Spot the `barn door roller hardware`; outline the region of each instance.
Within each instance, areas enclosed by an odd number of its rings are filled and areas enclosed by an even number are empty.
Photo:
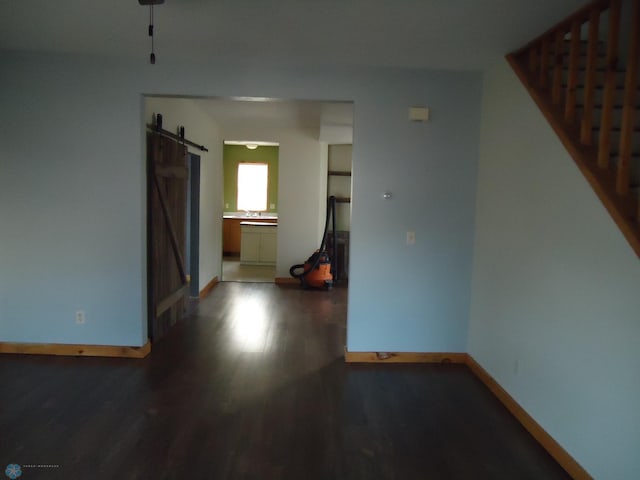
[[[144,6],[149,5],[150,9],[150,13],[148,30],[148,34],[151,39],[151,44],[150,63],[155,64],[154,40],[154,30],[153,9],[155,5],[163,4],[165,0],[138,0],[139,4]]]
[[[162,114],[157,114],[154,116],[155,124],[148,124],[146,128],[166,137],[176,140],[183,144],[192,146],[202,151],[206,152],[210,151],[204,146],[200,145],[185,138],[185,130],[183,126],[178,127],[178,134],[175,134],[166,130],[162,128]]]

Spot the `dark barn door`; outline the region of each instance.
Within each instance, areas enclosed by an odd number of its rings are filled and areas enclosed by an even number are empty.
[[[148,216],[148,331],[151,341],[158,340],[182,317],[185,309],[185,297],[188,293],[188,288],[185,267],[186,224],[188,171],[187,162],[187,148],[174,140],[162,136],[156,133],[149,133],[147,138],[148,144],[147,186],[148,198],[147,210]]]

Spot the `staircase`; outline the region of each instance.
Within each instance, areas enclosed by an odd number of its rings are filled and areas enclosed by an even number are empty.
[[[640,256],[640,88],[638,71],[640,60],[640,0],[598,0],[587,5],[520,49],[508,55],[507,59],[614,220],[638,256]]]

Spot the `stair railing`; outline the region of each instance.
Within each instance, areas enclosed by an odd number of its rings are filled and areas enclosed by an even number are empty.
[[[640,131],[639,120],[640,6],[640,0],[630,0],[630,10],[623,9],[622,0],[597,0],[590,3],[507,57],[511,65],[556,132],[576,163],[620,228],[636,253],[640,257]],[[619,58],[621,52],[627,52],[623,63]]]

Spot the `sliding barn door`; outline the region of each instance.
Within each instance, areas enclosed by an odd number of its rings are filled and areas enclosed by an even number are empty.
[[[188,170],[187,165],[187,148],[174,140],[162,136],[156,133],[150,133],[147,138],[148,142],[148,175],[148,308],[148,325],[149,337],[155,341],[164,335],[182,316],[185,310],[185,297],[188,291],[185,269],[187,193]]]

